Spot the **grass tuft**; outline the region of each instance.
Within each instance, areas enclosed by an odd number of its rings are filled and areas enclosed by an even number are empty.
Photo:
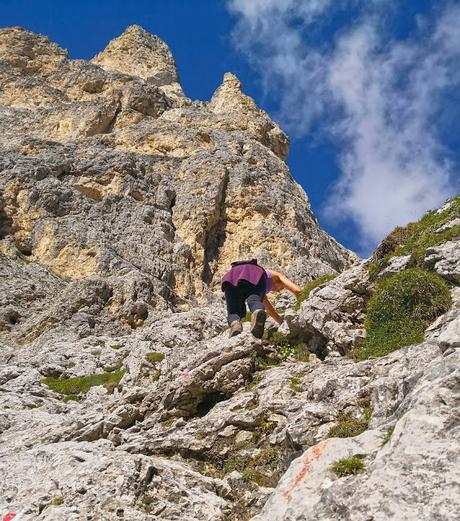
[[[252,377],[252,379],[246,383],[245,388],[247,391],[251,390],[259,384],[262,380],[262,376],[258,374],[254,374]]]
[[[177,418],[173,417],[172,417],[160,423],[160,425],[162,429],[166,429],[170,427],[176,422]]]
[[[279,365],[279,359],[275,359],[269,356],[265,355],[258,355],[254,357],[255,367],[256,365],[256,370],[263,370]]]
[[[67,399],[76,399],[79,394],[86,394],[91,387],[101,385],[109,386],[118,384],[125,372],[125,370],[120,370],[109,373],[97,374],[81,377],[76,377],[68,379],[59,379],[51,377],[47,377],[42,380],[42,383],[48,386],[52,390],[66,396]]]
[[[257,455],[249,459],[238,456],[233,456],[227,459],[222,468],[221,477],[235,470],[241,472],[243,481],[251,481],[256,483],[260,486],[269,487],[274,487],[278,481],[280,475],[279,471],[280,465],[280,457],[278,449],[271,447],[265,447],[259,451]]]
[[[290,381],[289,385],[290,389],[297,393],[301,393],[305,391],[301,385],[302,375],[297,375],[299,376],[293,376]]]
[[[359,455],[355,455],[350,458],[340,460],[334,463],[331,467],[331,469],[339,478],[351,475],[355,475],[361,473],[365,470],[365,465],[363,460],[365,456]]]
[[[153,364],[160,362],[165,358],[165,355],[163,353],[159,352],[150,352],[145,355],[145,359],[149,362]]]
[[[363,348],[354,350],[350,356],[358,360],[363,360],[373,357],[384,356],[393,351],[405,346],[421,342],[424,337],[424,332],[427,326],[451,307],[452,301],[448,284],[438,274],[417,268],[410,268],[385,280],[379,282],[377,289],[368,304],[365,325],[367,334]]]
[[[344,438],[357,436],[367,430],[372,412],[372,406],[369,404],[364,407],[363,415],[358,420],[347,414],[342,414],[338,416],[336,425],[329,430],[328,437],[335,437]]]
[[[393,426],[394,427],[389,427],[382,441],[381,446],[382,447],[388,443],[391,438],[391,437],[393,434],[395,427]]]

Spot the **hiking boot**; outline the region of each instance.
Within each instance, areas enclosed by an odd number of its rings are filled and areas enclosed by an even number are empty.
[[[262,338],[264,333],[264,329],[266,317],[266,312],[263,310],[257,310],[252,313],[251,322],[251,332],[255,338]]]
[[[229,335],[230,338],[235,336],[241,333],[243,329],[240,320],[236,320],[232,322],[230,326]]]

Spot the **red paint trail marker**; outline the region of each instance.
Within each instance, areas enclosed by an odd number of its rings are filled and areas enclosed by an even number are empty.
[[[306,476],[309,473],[314,462],[319,459],[319,458],[328,445],[331,440],[327,439],[320,442],[316,445],[310,448],[307,452],[302,461],[302,465],[300,469],[296,475],[291,481],[286,491],[282,495],[290,502],[292,498],[292,492],[300,483]]]

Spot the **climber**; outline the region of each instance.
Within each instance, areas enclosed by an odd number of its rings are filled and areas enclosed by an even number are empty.
[[[232,337],[241,333],[242,329],[241,319],[246,315],[246,301],[252,314],[251,321],[251,332],[257,339],[263,336],[266,317],[266,311],[279,326],[283,323],[283,319],[276,311],[266,296],[270,291],[279,291],[287,289],[297,296],[302,291],[299,287],[282,274],[259,266],[256,259],[248,261],[237,261],[232,263],[232,268],[222,277],[221,286],[224,292],[227,306],[228,322],[230,327],[229,336]]]

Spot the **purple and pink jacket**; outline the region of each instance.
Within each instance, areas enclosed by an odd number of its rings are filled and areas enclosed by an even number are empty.
[[[235,266],[222,277],[221,284],[223,289],[225,283],[228,283],[235,287],[236,287],[241,280],[246,281],[256,286],[260,281],[262,276],[266,276],[267,283],[266,286],[266,293],[270,292],[273,288],[274,284],[271,272],[257,265],[247,263],[249,264],[244,264]]]

